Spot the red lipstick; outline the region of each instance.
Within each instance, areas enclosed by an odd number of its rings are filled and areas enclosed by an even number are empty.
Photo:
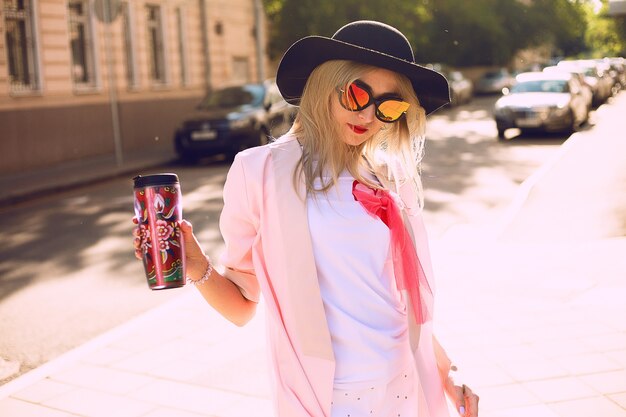
[[[352,131],[358,134],[364,134],[368,129],[363,127],[350,124],[348,124]]]

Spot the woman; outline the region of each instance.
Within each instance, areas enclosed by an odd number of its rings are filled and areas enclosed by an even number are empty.
[[[450,376],[451,362],[432,334],[432,274],[426,237],[420,211],[421,202],[417,163],[421,155],[426,115],[449,102],[448,83],[442,75],[415,64],[410,44],[398,30],[379,22],[359,21],[344,26],[331,38],[312,36],[299,40],[285,53],[277,72],[277,85],[287,101],[301,106],[291,131],[271,144],[240,152],[231,166],[224,189],[224,207],[219,223],[225,242],[222,273],[216,272],[195,238],[187,221],[180,225],[186,241],[188,279],[195,283],[207,302],[238,326],[252,319],[261,294],[267,307],[268,334],[275,387],[275,401],[279,417],[411,416],[432,417],[448,416],[445,393],[463,416],[477,416],[478,397],[465,385],[457,386]]]

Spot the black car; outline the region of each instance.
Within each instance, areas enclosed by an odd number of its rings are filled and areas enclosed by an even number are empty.
[[[295,116],[296,107],[287,104],[282,98],[273,80],[260,84],[248,84],[217,89],[209,93],[199,104],[194,112],[187,116],[175,133],[175,148],[178,155],[184,162],[193,162],[202,157],[223,154],[231,158],[240,150],[267,143],[270,136],[278,136],[287,131]]]

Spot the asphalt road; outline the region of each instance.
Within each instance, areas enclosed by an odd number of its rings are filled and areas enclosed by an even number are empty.
[[[148,289],[140,262],[134,259],[132,244],[132,183],[130,179],[119,178],[0,209],[0,228],[2,236],[0,274],[0,358],[19,367],[19,371],[0,383],[36,367],[145,311],[192,289],[188,288],[153,292]],[[426,200],[425,215],[431,238],[437,239],[455,225],[481,222],[502,215],[514,197],[520,183],[552,157],[566,138],[558,135],[517,136],[506,142],[498,142],[491,111],[495,97],[481,97],[466,105],[442,111],[429,119],[427,145],[423,173]],[[198,236],[208,253],[216,259],[221,249],[222,241],[216,226],[221,207],[221,191],[228,167],[227,163],[206,162],[194,167],[164,166],[159,171],[176,172],[181,179],[185,216],[193,223]]]

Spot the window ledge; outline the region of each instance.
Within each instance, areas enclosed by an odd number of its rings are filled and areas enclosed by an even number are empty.
[[[14,89],[10,88],[9,91],[9,96],[13,98],[32,97],[39,97],[43,96],[43,92],[40,88],[26,89]]]

